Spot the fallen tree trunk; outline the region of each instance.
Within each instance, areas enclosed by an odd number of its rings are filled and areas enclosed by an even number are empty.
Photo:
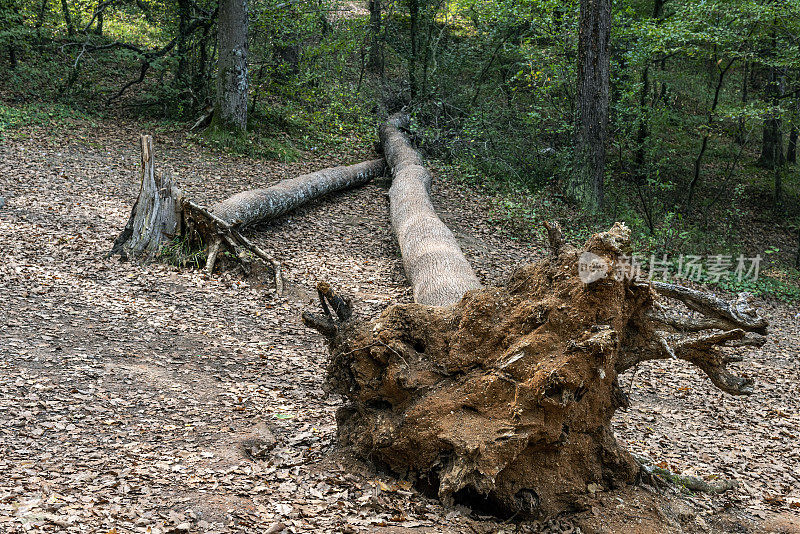
[[[212,272],[219,253],[223,248],[230,248],[243,263],[248,263],[241,252],[248,250],[277,269],[277,262],[243,236],[240,230],[248,226],[283,215],[312,200],[329,193],[365,184],[384,172],[385,164],[383,158],[352,165],[326,169],[280,182],[268,188],[241,192],[207,209],[182,197],[180,190],[172,184],[169,174],[158,175],[155,171],[151,136],[141,136],[142,156],[142,176],[139,196],[133,207],[127,224],[116,240],[108,256],[119,254],[123,257],[143,261],[152,261],[161,253],[164,247],[177,239],[187,241],[188,247],[199,247],[206,250],[206,271]],[[279,277],[276,271],[276,284]]]
[[[210,211],[233,226],[241,228],[283,215],[312,200],[326,194],[362,185],[384,173],[385,165],[383,158],[351,165],[325,169],[291,179],[284,180],[268,188],[243,191],[212,206]]]
[[[644,477],[648,472],[617,442],[610,425],[615,409],[627,405],[627,397],[618,384],[618,375],[645,360],[678,358],[700,367],[719,388],[736,395],[753,392],[753,379],[734,375],[727,365],[742,359],[729,348],[756,332],[753,343],[763,342],[766,324],[743,296],[731,303],[678,286],[653,284],[628,276],[608,276],[629,252],[630,231],[618,222],[610,231],[591,236],[581,251],[565,244],[558,224],[548,224],[551,258],[520,268],[504,287],[476,289],[469,283],[460,297],[441,306],[421,305],[418,295],[426,295],[426,287],[447,287],[454,263],[447,259],[419,271],[406,268],[418,302],[391,306],[371,322],[353,318],[351,304],[325,284],[318,286],[323,315],[304,313],[304,321],[328,337],[331,353],[325,387],[346,399],[336,416],[340,444],[381,465],[416,480],[422,488],[433,489],[445,503],[483,504],[501,514],[548,516],[589,505],[589,489],[612,489]],[[384,150],[395,180],[405,171],[423,179],[420,161],[401,143],[392,141],[397,123],[381,129]],[[419,221],[414,243],[438,242],[442,235],[426,217],[415,217],[413,211],[399,221]],[[587,281],[580,273],[585,253],[604,268],[607,274]],[[662,305],[666,299],[704,316],[689,323]],[[406,234],[396,230],[403,255],[419,248],[403,248]],[[464,261],[459,249],[448,248],[457,265]]]
[[[411,145],[407,137],[400,129],[407,121],[407,116],[395,115],[380,127],[380,138],[386,162],[392,173],[392,185],[389,192],[390,204],[390,216],[393,230],[400,247],[405,273],[413,289],[414,301],[420,304],[442,306],[453,304],[462,298],[467,291],[482,287],[451,231],[438,217],[430,199],[431,175],[424,166],[421,156]]]

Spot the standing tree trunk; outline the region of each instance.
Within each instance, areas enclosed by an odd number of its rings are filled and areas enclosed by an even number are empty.
[[[212,123],[215,127],[239,133],[245,132],[247,125],[247,106],[248,84],[247,58],[248,48],[248,23],[247,0],[221,0],[218,18],[218,66],[215,113]]]
[[[795,98],[795,113],[792,122],[788,141],[786,158],[786,162],[793,164],[797,163],[797,152],[798,130],[798,122],[800,122],[800,98]]]
[[[102,1],[98,3],[98,10],[96,14],[96,24],[94,29],[94,33],[99,36],[102,36],[103,32],[103,22],[105,7],[101,7]]]
[[[42,25],[43,27],[45,17],[48,0],[41,0],[38,11],[35,24],[35,28],[37,31],[37,33],[40,32]]]
[[[580,10],[577,79],[574,168],[569,190],[571,194],[586,208],[595,211],[601,210],[604,203],[604,178],[606,151],[605,145],[609,110],[610,62],[609,46],[611,23],[611,0],[581,0]]]
[[[707,150],[713,124],[714,124],[715,112],[720,100],[721,90],[724,84],[726,74],[734,63],[736,58],[732,58],[723,68],[717,65],[718,73],[717,83],[714,89],[712,104],[709,109],[707,119],[707,127],[703,136],[700,149],[694,163],[693,177],[689,184],[685,209],[687,214],[691,214],[695,192],[700,180],[703,160]]]
[[[768,118],[764,122],[761,154],[758,161],[759,165],[765,168],[772,169],[784,163],[783,144],[783,137],[781,129],[781,120],[777,110],[784,89],[782,76],[777,66],[771,65],[768,69],[768,81],[765,91],[767,97],[773,107]],[[774,29],[771,38],[771,47],[768,54],[773,60],[776,53],[776,37]]]
[[[381,18],[381,0],[369,0],[370,21],[369,25],[370,37],[370,46],[368,66],[372,71],[383,75],[383,66],[381,46],[381,35],[380,37],[382,19]]]
[[[743,113],[738,120],[738,125],[736,135],[736,142],[740,145],[744,145],[746,140],[745,130],[746,128],[746,124],[744,116],[744,109],[746,106],[748,99],[749,62],[745,61],[743,65],[741,95],[741,102],[743,110]]]
[[[412,101],[416,98],[418,91],[417,69],[418,49],[419,12],[419,0],[409,0],[410,24],[410,48],[409,71],[410,94]]]
[[[188,60],[187,56],[188,52],[187,42],[188,36],[188,28],[190,16],[190,7],[189,0],[178,0],[178,33],[176,46],[177,50],[178,60],[176,79],[177,86],[181,89],[187,86],[187,80]]]
[[[73,37],[76,33],[75,28],[73,24],[72,18],[67,0],[61,0],[62,11],[64,19],[67,29],[68,36]]]
[[[641,75],[642,85],[639,97],[639,123],[637,131],[636,145],[636,149],[634,161],[634,177],[638,182],[642,182],[644,177],[645,148],[645,144],[649,135],[649,110],[647,104],[650,91],[650,59],[648,56]],[[663,0],[654,0],[653,13],[652,18],[660,23],[663,12]]]

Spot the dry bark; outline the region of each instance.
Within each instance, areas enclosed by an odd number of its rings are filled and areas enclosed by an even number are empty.
[[[239,132],[245,131],[247,126],[248,71],[247,66],[248,44],[248,11],[247,0],[222,0],[219,5],[217,38],[218,50],[218,72],[217,76],[214,124],[224,129]]]
[[[413,288],[415,303],[443,307],[459,301],[467,291],[482,287],[451,231],[438,217],[430,199],[431,175],[424,165],[421,155],[411,145],[408,138],[400,129],[409,121],[404,115],[395,115],[380,127],[380,138],[386,162],[392,173],[392,185],[389,192],[391,224],[401,250],[405,273]]]
[[[212,206],[210,211],[233,226],[240,228],[280,216],[291,211],[310,200],[329,193],[365,184],[375,177],[383,174],[385,166],[384,159],[376,159],[349,166],[341,166],[322,170],[290,179],[284,180],[268,188],[245,191],[237,194]]]
[[[125,258],[129,256],[149,261],[157,255],[163,245],[177,236],[181,229],[181,192],[171,182],[171,177],[168,173],[156,175],[155,168],[152,137],[148,135],[140,136],[142,166],[140,191],[139,196],[132,209],[128,222],[114,244],[109,256],[119,253]]]
[[[182,197],[180,191],[172,185],[168,174],[158,175],[155,171],[151,136],[142,136],[142,183],[139,196],[132,210],[128,223],[116,240],[108,256],[120,253],[124,258],[130,257],[138,261],[153,261],[165,245],[179,238],[187,241],[190,247],[202,247],[206,249],[206,271],[212,272],[219,253],[225,249],[231,250],[244,267],[250,263],[243,253],[248,251],[268,265],[273,271],[279,292],[281,287],[280,266],[277,261],[245,237],[240,230],[250,225],[277,217],[325,194],[364,184],[384,172],[385,164],[383,158],[352,165],[326,169],[280,182],[268,188],[242,192],[216,204],[210,209]]]
[[[681,358],[701,368],[717,386],[732,394],[751,394],[753,380],[735,375],[726,365],[741,358],[723,348],[730,342],[744,339],[748,332],[766,332],[766,323],[747,303],[745,295],[731,303],[678,286],[653,284],[628,277],[605,277],[587,284],[578,276],[581,253],[590,251],[609,266],[619,265],[628,250],[630,231],[619,222],[610,231],[592,236],[581,251],[564,244],[557,224],[548,227],[553,257],[518,269],[506,286],[467,292],[464,298],[451,306],[393,305],[372,321],[349,319],[350,314],[327,313],[327,333],[332,353],[326,384],[327,390],[341,394],[347,403],[336,413],[340,443],[393,471],[411,476],[446,502],[480,503],[499,513],[545,516],[584,506],[590,488],[616,488],[647,474],[613,436],[610,423],[615,410],[628,402],[617,381],[618,375],[643,360]],[[674,328],[677,321],[653,320],[666,314],[659,306],[668,297],[706,316],[707,324],[690,328],[686,336]]]

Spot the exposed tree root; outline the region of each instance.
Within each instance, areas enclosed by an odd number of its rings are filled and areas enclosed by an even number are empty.
[[[648,458],[637,455],[633,455],[641,467],[640,476],[643,482],[662,489],[671,489],[683,492],[698,492],[714,494],[720,494],[735,488],[739,485],[736,481],[724,479],[720,479],[713,483],[698,477],[693,476],[677,475],[662,467],[657,466]]]
[[[621,264],[628,248],[630,230],[618,223],[610,231],[592,236],[581,251],[565,245],[557,224],[548,226],[553,257],[518,269],[505,287],[471,290],[453,306],[397,305],[387,308],[376,320],[364,321],[327,313],[325,322],[306,321],[329,338],[332,356],[328,367],[327,390],[341,394],[347,403],[337,413],[339,440],[365,457],[434,488],[444,502],[488,502],[500,512],[544,517],[581,506],[591,484],[610,489],[635,481],[646,471],[616,440],[609,425],[614,411],[628,402],[616,376],[642,360],[680,358],[700,367],[716,386],[732,394],[750,394],[753,389],[753,379],[735,375],[727,365],[742,359],[725,347],[747,339],[748,332],[766,333],[767,322],[752,309],[745,294],[730,303],[693,289],[610,276],[585,284],[578,275],[581,253],[590,252],[611,267]],[[660,305],[666,299],[676,300],[703,316],[697,319],[674,321]],[[679,482],[694,491],[721,490],[685,476]],[[651,469],[650,476],[666,476]],[[685,321],[692,327],[677,329]]]

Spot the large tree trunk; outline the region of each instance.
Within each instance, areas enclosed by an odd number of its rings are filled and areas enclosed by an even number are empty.
[[[411,145],[407,137],[399,128],[408,120],[403,115],[395,115],[380,128],[380,136],[386,162],[392,173],[393,181],[389,192],[391,224],[401,250],[405,273],[413,288],[415,303],[436,306],[445,306],[457,302],[469,290],[479,288],[481,285],[469,263],[464,256],[452,232],[437,216],[430,199],[431,175],[424,166],[421,156]]]
[[[611,23],[611,0],[581,0],[579,29],[575,137],[575,152],[573,176],[569,189],[571,194],[585,207],[591,210],[601,210],[604,202],[604,178],[606,151],[605,146],[609,107],[610,67],[610,55],[609,46]]]
[[[385,164],[383,158],[353,165],[326,169],[280,182],[268,188],[242,192],[222,201],[207,209],[181,196],[180,192],[171,182],[169,175],[158,175],[155,171],[151,136],[142,136],[142,179],[140,192],[127,224],[116,240],[109,255],[118,254],[139,261],[153,261],[166,246],[181,237],[190,246],[203,246],[207,252],[206,270],[211,272],[221,247],[228,247],[242,260],[241,249],[247,249],[260,258],[275,264],[273,260],[241,234],[240,230],[247,226],[279,216],[325,194],[364,184],[384,172]]]
[[[247,106],[248,84],[247,58],[248,50],[248,25],[247,0],[221,0],[218,18],[218,65],[217,88],[214,123],[217,127],[236,132],[245,132],[247,125]]]
[[[680,286],[642,281],[626,270],[616,271],[630,252],[630,230],[618,222],[610,231],[592,236],[580,251],[565,244],[558,224],[547,225],[551,258],[520,268],[504,287],[480,289],[452,235],[434,215],[428,196],[430,176],[398,127],[397,117],[380,130],[385,155],[392,170],[391,217],[409,279],[415,291],[415,303],[389,306],[377,319],[364,321],[353,317],[351,303],[323,283],[317,287],[325,316],[303,313],[304,322],[327,336],[332,354],[325,387],[346,399],[336,415],[340,443],[370,460],[413,479],[448,503],[479,504],[501,514],[551,517],[571,508],[588,506],[587,487],[612,489],[653,472],[641,466],[616,440],[610,422],[616,409],[628,403],[616,377],[642,360],[680,358],[700,367],[718,388],[732,394],[751,394],[753,379],[737,377],[727,369],[727,363],[741,359],[719,348],[764,344],[767,323],[750,305],[745,294],[732,302]],[[698,318],[660,306],[668,298],[696,313]],[[730,486],[706,487],[715,492]]]

